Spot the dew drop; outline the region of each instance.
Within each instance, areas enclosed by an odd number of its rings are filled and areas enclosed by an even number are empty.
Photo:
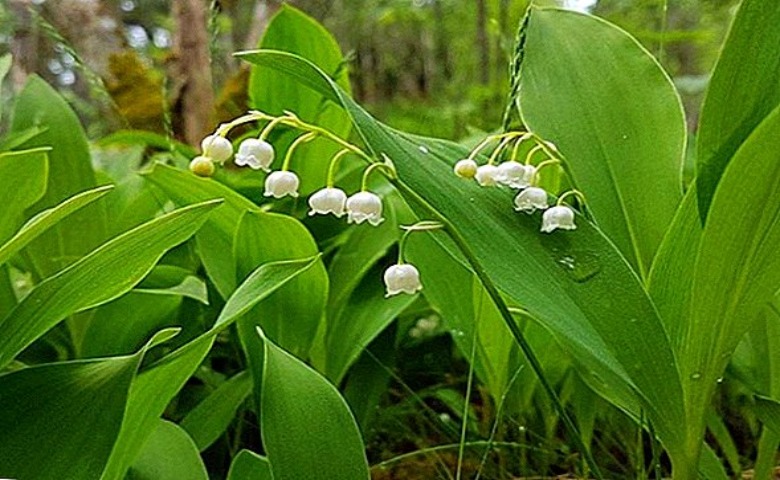
[[[556,262],[573,280],[580,283],[588,281],[601,271],[601,265],[597,255],[591,252],[583,251],[570,251],[560,254],[553,250]]]
[[[720,384],[722,383],[724,379],[723,377],[719,377],[716,381],[719,385]]]
[[[698,372],[695,372],[690,376],[691,380],[700,380],[702,375]]]
[[[454,337],[463,337],[465,336],[465,332],[461,330],[452,330],[451,333]]]
[[[638,321],[638,319],[636,318],[633,318],[629,319],[629,322],[633,324],[637,323]]]
[[[421,152],[424,154],[428,154],[429,152],[428,148],[426,146],[422,145],[421,144],[418,148],[420,152]]]

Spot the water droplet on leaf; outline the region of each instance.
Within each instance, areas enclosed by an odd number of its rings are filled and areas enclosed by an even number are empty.
[[[575,281],[581,283],[589,280],[601,271],[601,265],[596,254],[584,251],[569,251],[566,253],[556,255],[556,263]]]

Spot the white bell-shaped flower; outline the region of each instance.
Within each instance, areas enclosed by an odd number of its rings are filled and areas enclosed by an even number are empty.
[[[457,162],[454,166],[454,171],[456,175],[462,178],[469,179],[473,178],[476,174],[478,169],[478,165],[474,160],[470,159],[462,159]]]
[[[525,165],[516,161],[507,161],[502,163],[498,167],[498,174],[497,179],[498,183],[514,188],[519,188],[521,189],[530,186],[532,180],[535,173],[535,167],[529,165]]]
[[[280,198],[285,196],[298,197],[297,189],[298,189],[300,182],[298,177],[295,173],[288,171],[274,171],[265,179],[265,189],[264,196],[269,197]]]
[[[559,205],[548,209],[543,213],[541,232],[550,233],[556,229],[571,230],[577,229],[574,220],[575,214],[571,208],[565,205]]]
[[[544,209],[548,208],[547,193],[544,189],[537,187],[529,187],[522,191],[515,197],[514,202],[516,211],[522,211],[531,214],[537,209]]]
[[[189,168],[195,175],[203,177],[209,177],[213,175],[215,170],[215,166],[213,162],[209,157],[203,156],[197,156],[189,163]]]
[[[323,188],[310,196],[308,202],[311,209],[309,213],[310,217],[316,214],[327,214],[332,213],[339,218],[344,215],[347,198],[346,192],[338,188]]]
[[[422,289],[422,285],[420,281],[420,275],[417,268],[410,264],[397,264],[388,268],[384,274],[384,281],[386,288],[386,297],[392,296],[401,293],[413,294]]]
[[[479,166],[476,172],[475,177],[478,183],[482,186],[492,186],[497,185],[500,174],[498,167],[494,165],[487,164],[485,165]]]
[[[226,138],[219,135],[209,135],[202,140],[201,147],[203,155],[208,157],[218,163],[222,163],[230,158],[233,154],[233,150],[232,143]]]
[[[363,191],[355,194],[349,197],[346,202],[346,209],[348,216],[348,223],[354,223],[359,224],[367,220],[371,225],[376,226],[380,224],[384,219],[382,217],[382,203],[380,197],[370,192]]]
[[[275,155],[273,146],[269,143],[263,140],[256,138],[249,138],[242,141],[235,156],[234,163],[239,166],[248,166],[255,170],[263,170],[268,172],[270,166],[274,159]]]

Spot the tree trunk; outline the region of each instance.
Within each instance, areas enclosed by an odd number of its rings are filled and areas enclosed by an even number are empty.
[[[212,82],[209,49],[209,37],[207,27],[207,5],[205,0],[173,0],[172,11],[176,26],[174,41],[174,61],[172,67],[172,75],[174,90],[177,94],[177,109],[181,116],[181,135],[188,144],[196,145],[213,129],[214,97]]]

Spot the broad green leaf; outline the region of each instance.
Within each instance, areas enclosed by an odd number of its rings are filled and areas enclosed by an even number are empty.
[[[165,327],[175,325],[173,315],[181,305],[182,299],[179,295],[160,296],[141,293],[132,290],[125,295],[93,310],[90,318],[86,320],[83,337],[76,346],[80,357],[89,358],[128,353],[136,350],[148,337],[150,333]]]
[[[182,428],[174,423],[160,419],[155,426],[129,471],[126,479],[131,480],[179,480],[184,479],[201,480],[208,480],[208,476],[205,466],[193,441]]]
[[[246,371],[242,371],[223,383],[211,393],[192,410],[187,415],[180,424],[190,435],[200,451],[204,450],[220,437],[234,419],[238,409],[251,393],[252,389],[252,376]]]
[[[401,134],[375,121],[313,65],[293,55],[270,51],[258,51],[241,54],[247,61],[271,65],[321,92],[328,92],[349,111],[359,133],[374,155],[385,154],[394,162],[400,179],[396,183],[403,195],[417,207],[426,202],[428,207],[418,209],[422,218],[431,208],[451,223],[454,231],[497,287],[544,324],[571,354],[590,367],[594,378],[604,384],[603,392],[621,392],[616,401],[630,394],[638,398],[669,449],[678,449],[684,432],[680,380],[670,343],[655,309],[634,272],[607,238],[580,216],[577,231],[544,235],[539,232],[540,215],[521,215],[513,211],[511,193],[497,189],[485,189],[452,175],[452,164],[467,153],[464,148],[446,142]]]
[[[236,264],[233,254],[234,237],[241,217],[246,211],[259,211],[258,207],[249,200],[227,187],[213,180],[200,178],[188,172],[161,164],[156,164],[153,169],[145,173],[144,178],[159,188],[175,203],[179,205],[219,198],[224,199],[225,203],[219,215],[210,218],[196,236],[199,253],[207,273],[223,298],[228,298],[236,287]]]
[[[0,153],[0,205],[3,205],[3,214],[0,218],[0,243],[7,241],[24,219],[24,210],[42,197],[46,190],[48,164],[47,155],[48,149],[41,148],[22,152]],[[5,263],[0,256],[0,264]]]
[[[194,234],[205,220],[207,215],[219,202],[211,201],[183,208],[146,223],[109,241],[87,256],[36,286],[28,296],[10,312],[0,325],[5,333],[0,339],[0,368],[6,365],[27,346],[66,317],[117,298],[129,290],[147,274],[167,250],[181,243]]]
[[[681,199],[682,189],[682,164],[686,140],[685,124],[680,101],[670,80],[650,54],[630,35],[611,24],[598,18],[566,10],[530,8],[522,62],[519,104],[524,122],[530,130],[555,143],[566,159],[566,169],[574,186],[585,193],[588,208],[598,225],[620,250],[640,275],[645,278],[657,249]]]
[[[742,0],[710,81],[700,118],[697,141],[697,180],[699,207],[702,220],[707,217],[716,188],[728,164],[738,149],[754,130],[780,103],[780,85],[777,80],[780,75],[780,30],[777,26],[780,22],[780,4],[774,0]]]
[[[4,244],[0,246],[0,264],[5,263],[9,258],[35,238],[72,213],[102,197],[114,188],[109,185],[86,191],[69,198],[55,207],[43,211],[29,220]]]
[[[249,103],[251,107],[271,114],[280,115],[285,111],[291,111],[306,121],[312,122],[344,137],[348,137],[350,130],[350,118],[336,105],[325,101],[321,95],[292,82],[272,68],[253,66],[250,72],[249,87]],[[313,18],[294,7],[284,4],[269,23],[260,44],[260,48],[281,50],[294,53],[308,59],[325,71],[343,88],[349,93],[350,87],[348,72],[338,44],[329,32]],[[298,149],[291,162],[291,170],[297,172],[301,179],[301,193],[306,194],[322,187],[325,183],[329,160],[341,148],[326,139],[316,139]],[[274,144],[279,154],[285,151],[297,132],[280,137]]]
[[[757,414],[763,423],[776,434],[780,434],[780,402],[769,397],[757,396],[755,399],[755,409]]]
[[[696,262],[691,295],[689,319],[684,328],[679,356],[690,434],[695,436],[704,431],[704,417],[717,383],[737,345],[761,312],[772,300],[780,284],[780,207],[780,163],[776,152],[780,149],[780,139],[776,134],[780,126],[780,107],[760,125],[739,149],[725,170],[713,197],[707,221],[702,234]]]
[[[285,349],[302,358],[306,358],[322,319],[328,295],[328,277],[324,266],[320,260],[316,265],[287,284],[242,317],[238,324],[242,342],[256,342],[255,326],[260,325],[269,337]],[[255,211],[248,211],[242,216],[236,232],[233,250],[237,266],[238,279],[242,279],[257,266],[266,262],[308,257],[319,253],[316,243],[310,233],[298,220],[285,215]]]
[[[36,366],[0,375],[0,396],[3,405],[0,415],[0,476],[7,478],[32,479],[97,478],[106,462],[112,445],[118,434],[131,383],[143,355],[148,348],[171,337],[176,331],[160,331],[135,355],[87,361],[70,361]]]
[[[660,247],[650,272],[648,283],[648,291],[665,324],[675,351],[680,351],[683,340],[689,313],[696,257],[701,239],[702,229],[699,217],[696,190],[696,186],[692,185],[685,197]]]
[[[242,450],[233,458],[228,475],[227,480],[273,480],[273,476],[271,472],[271,467],[268,459],[248,450]]]
[[[87,139],[76,115],[60,95],[41,78],[31,75],[14,106],[11,133],[37,127],[46,129],[25,144],[25,148],[50,147],[48,183],[46,193],[40,201],[30,208],[29,213],[34,214],[51,207],[78,193],[98,186],[92,167]],[[104,206],[100,201],[82,209],[57,224],[29,245],[27,249],[37,273],[42,277],[46,277],[72,263],[105,241],[107,219]]]
[[[399,295],[386,299],[381,269],[373,269],[364,277],[364,281],[354,292],[338,317],[330,319],[327,330],[324,350],[325,354],[326,376],[338,385],[346,374],[349,368],[358,358],[363,350],[397,317],[417,299],[417,295]]]
[[[308,258],[301,260],[271,263],[262,265],[239,286],[223,308],[217,320],[211,329],[162,359],[140,374],[132,384],[128,403],[119,437],[113,448],[108,465],[100,478],[104,480],[121,480],[137,455],[158,419],[169,403],[192,375],[211,349],[215,336],[233,323],[243,314],[298,274],[305,271],[313,265],[319,258]]]
[[[336,388],[317,372],[267,339],[258,327],[258,333],[263,343],[265,361],[263,367],[261,392],[262,396],[260,413],[262,438],[272,469],[273,478],[277,480],[297,480],[309,478],[329,478],[344,480],[358,479],[365,480],[370,477],[362,440],[356,423],[347,405]]]

